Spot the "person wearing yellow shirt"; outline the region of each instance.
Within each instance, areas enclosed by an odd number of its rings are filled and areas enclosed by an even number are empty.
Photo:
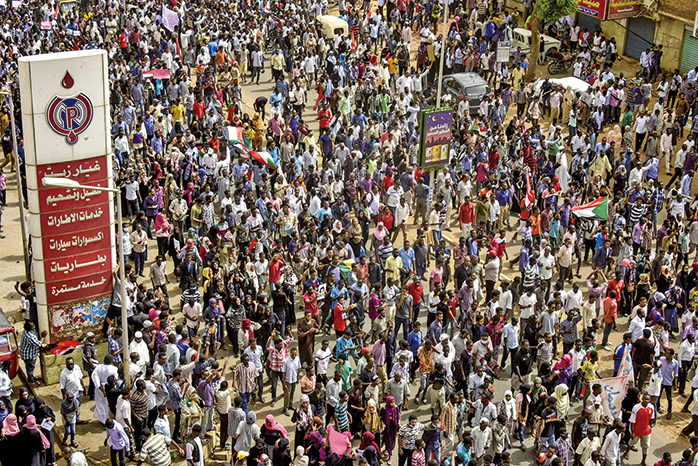
[[[184,121],[185,109],[183,105],[181,104],[180,99],[176,99],[175,103],[170,107],[170,111],[172,115],[175,127],[178,132],[184,132]]]
[[[392,83],[393,89],[395,88],[396,80],[396,76],[398,64],[398,60],[396,56],[397,55],[392,55],[388,60],[388,68],[390,76],[390,82]]]
[[[399,249],[393,249],[392,256],[387,259],[385,267],[386,273],[386,279],[391,278],[398,280],[400,279],[400,270],[402,267],[402,261],[399,255]]]

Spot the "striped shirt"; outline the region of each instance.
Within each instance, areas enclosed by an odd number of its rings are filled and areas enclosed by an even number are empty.
[[[28,330],[23,333],[19,350],[20,357],[24,360],[33,360],[37,358],[40,349],[42,345],[39,339],[38,334],[36,330]]]
[[[140,460],[144,461],[150,456],[150,463],[154,466],[167,466],[171,465],[171,457],[169,447],[170,439],[161,434],[154,434],[149,437],[143,445],[141,451]]]
[[[289,344],[293,341],[293,337],[288,337],[282,341],[282,346],[281,350],[277,350],[274,341],[270,342],[270,346],[266,349],[270,353],[269,366],[272,371],[278,372],[282,372],[284,360],[286,359],[287,355],[287,349]]]
[[[131,403],[132,415],[140,420],[144,420],[148,415],[148,396],[146,391],[140,392],[142,391],[134,390],[131,395]]]
[[[259,374],[255,365],[251,364],[245,365],[241,363],[235,369],[235,379],[239,393],[251,393],[255,390],[256,384],[256,378]]]
[[[348,407],[348,403],[338,402],[335,411],[335,416],[337,419],[339,430],[342,431],[348,428],[349,424]]]

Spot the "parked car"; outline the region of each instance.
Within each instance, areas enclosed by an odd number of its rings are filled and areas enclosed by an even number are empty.
[[[465,72],[445,76],[443,79],[443,95],[449,94],[455,102],[460,102],[462,95],[468,100],[470,113],[477,113],[479,107],[484,97],[491,94],[491,89],[488,83],[479,74],[472,72]]]
[[[514,51],[520,46],[522,52],[528,55],[531,53],[531,41],[532,33],[530,30],[523,28],[515,28],[513,31],[513,36],[512,51]],[[540,63],[544,63],[548,56],[553,51],[559,51],[561,46],[561,42],[554,38],[545,34],[540,34],[541,45],[543,43],[543,52],[539,57]]]

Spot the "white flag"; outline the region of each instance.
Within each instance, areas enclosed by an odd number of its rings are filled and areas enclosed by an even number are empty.
[[[170,31],[174,31],[174,27],[179,24],[179,18],[178,14],[174,11],[169,9],[163,4],[162,15],[162,23],[164,27]]]
[[[634,387],[634,372],[630,346],[626,346],[621,361],[619,369],[617,376],[619,377],[628,376],[628,387]]]
[[[620,418],[621,412],[621,404],[627,392],[628,384],[628,379],[627,375],[622,377],[618,377],[603,379],[592,382],[593,384],[598,383],[602,385],[602,391],[601,395],[604,414],[612,419]]]

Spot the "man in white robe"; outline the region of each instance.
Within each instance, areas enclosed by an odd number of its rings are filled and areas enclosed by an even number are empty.
[[[95,406],[93,414],[93,417],[102,424],[105,424],[106,420],[110,418],[110,413],[105,388],[108,378],[112,375],[117,378],[118,378],[117,368],[112,365],[113,357],[109,354],[104,357],[104,364],[98,364],[91,375],[92,381],[96,388],[95,393]]]

